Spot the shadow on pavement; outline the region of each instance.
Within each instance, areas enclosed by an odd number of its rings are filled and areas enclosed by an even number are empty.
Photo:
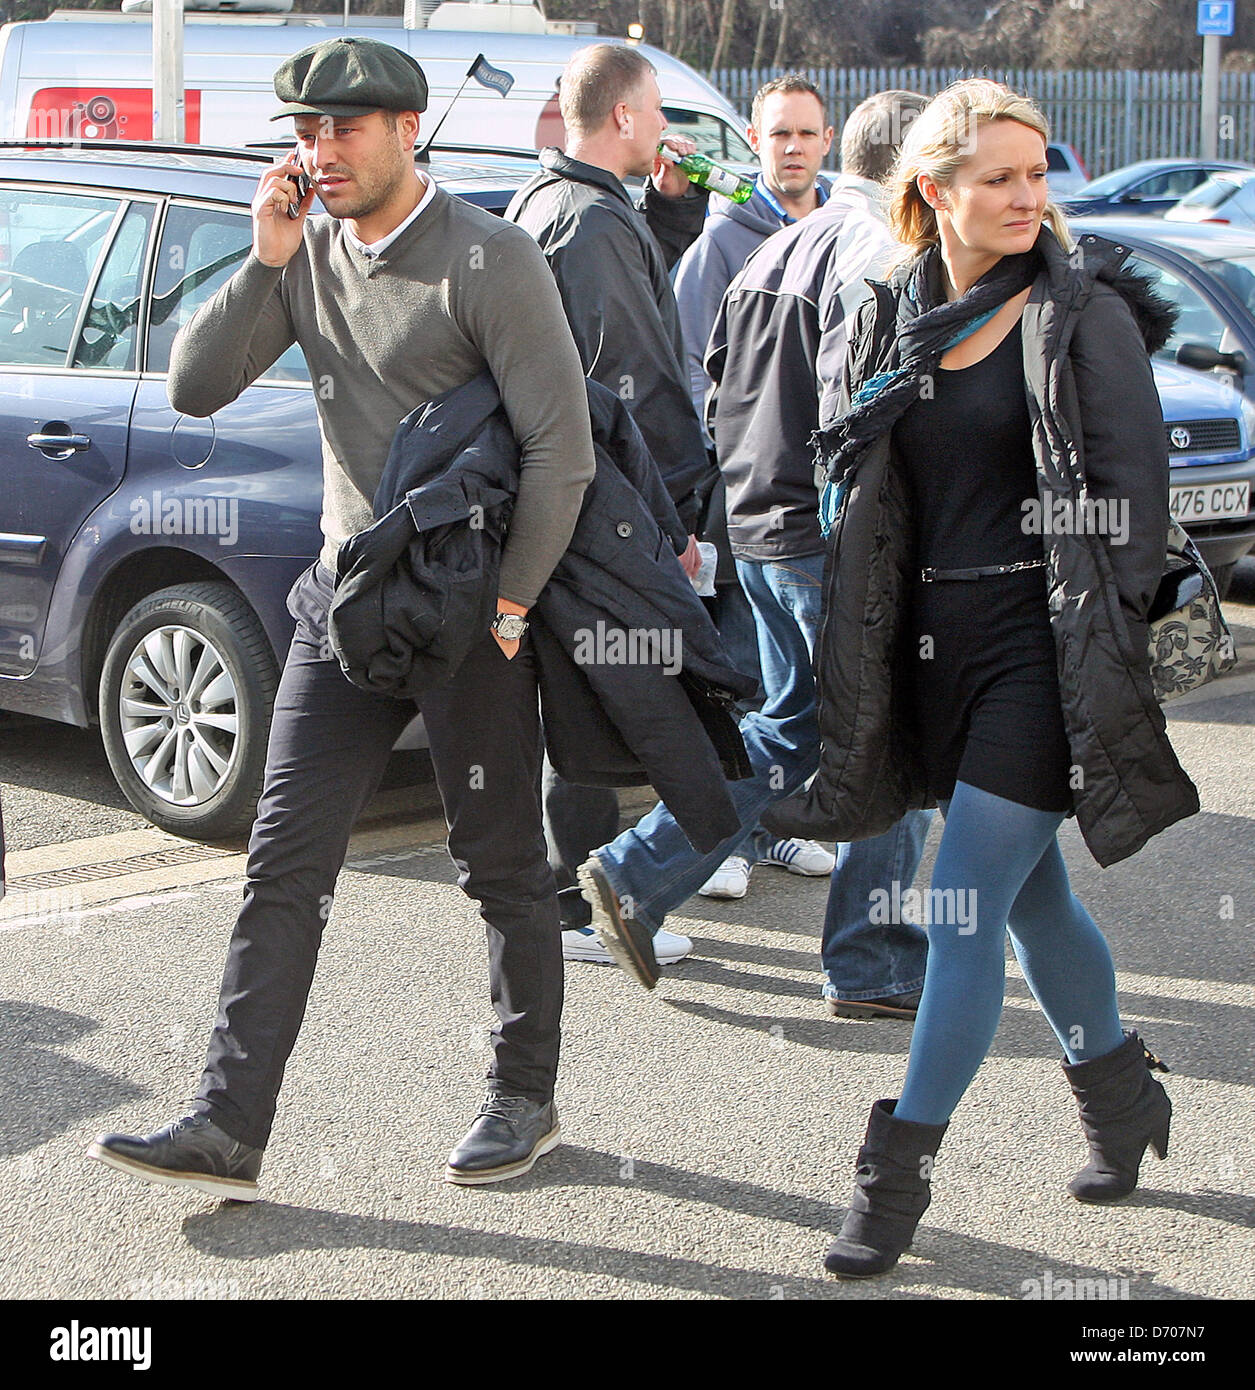
[[[152,1093],[135,1084],[53,1050],[99,1028],[95,1020],[42,1005],[12,1000],[0,1000],[0,1157],[11,1157],[32,1150],[97,1114],[108,1112],[123,1103],[148,1098]]]
[[[1029,1280],[1043,1280],[1042,1253],[923,1226],[910,1255],[886,1279],[847,1285],[822,1274],[822,1255],[843,1213],[831,1204],[753,1184],[727,1180],[663,1164],[637,1162],[631,1184],[670,1197],[702,1201],[713,1208],[785,1222],[815,1233],[815,1277],[809,1278],[616,1247],[425,1222],[369,1217],[336,1211],[263,1202],[250,1206],[230,1202],[184,1219],[183,1230],[190,1244],[205,1255],[234,1260],[264,1259],[299,1250],[354,1249],[480,1259],[601,1275],[674,1291],[737,1298],[783,1299],[864,1298],[872,1291],[911,1298],[913,1285],[931,1286],[914,1297],[933,1299],[937,1283],[976,1295],[1020,1299]],[[617,1168],[613,1154],[566,1145],[547,1162],[511,1187],[512,1194],[546,1187],[605,1184],[604,1174]],[[1047,1263],[1056,1289],[1060,1280],[1128,1278],[1129,1298],[1170,1299],[1193,1297],[1136,1270],[1104,1271],[1052,1258]],[[1162,1205],[1171,1205],[1177,1194],[1151,1194]],[[492,1189],[472,1189],[485,1202],[492,1201]]]
[[[698,963],[684,962],[685,978],[715,979],[721,985],[757,990],[754,981],[769,979],[773,988],[758,991],[771,995],[815,997],[815,1018],[800,1018],[787,1014],[741,1012],[696,1000],[663,996],[662,1002],[678,1010],[720,1025],[770,1034],[784,1044],[800,1044],[824,1051],[907,1056],[911,1037],[910,1026],[898,1020],[852,1020],[831,1018],[822,1013],[823,1004],[811,990],[799,991],[792,981],[727,972],[698,971]],[[1244,1052],[1216,1052],[1207,1041],[1226,1032],[1244,1036],[1250,1013],[1248,1008],[1121,991],[1119,997],[1124,1018],[1135,1020],[1138,1030],[1176,1075],[1231,1084],[1250,1085],[1250,1071]],[[1031,1009],[1004,1008],[989,1057],[1033,1059],[1053,1075],[1053,1081],[1066,1097],[1067,1085],[1055,1068],[1063,1055],[1045,1019],[1033,1004]],[[1031,995],[1022,980],[1007,979],[1007,998],[1031,1001]]]

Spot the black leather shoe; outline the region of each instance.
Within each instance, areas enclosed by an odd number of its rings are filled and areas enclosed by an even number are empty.
[[[225,1199],[250,1202],[258,1199],[257,1181],[264,1149],[247,1146],[224,1132],[204,1114],[192,1114],[146,1137],[113,1133],[101,1136],[86,1148],[86,1156],[136,1178],[161,1185],[195,1189]]]
[[[490,1093],[485,1098],[478,1115],[466,1135],[450,1154],[444,1177],[447,1182],[465,1185],[488,1184],[523,1174],[529,1171],[539,1157],[555,1148],[559,1142],[560,1129],[556,1109],[552,1101],[542,1104],[520,1097],[500,1096]]]
[[[826,996],[827,1011],[831,1016],[863,1020],[890,1018],[912,1021],[916,1018],[922,991],[914,991],[906,994],[867,1000],[847,1000]]]
[[[580,866],[577,876],[582,895],[592,908],[592,924],[601,942],[616,963],[647,989],[653,990],[661,974],[654,952],[653,934],[646,926],[623,912],[619,898],[594,854]]]

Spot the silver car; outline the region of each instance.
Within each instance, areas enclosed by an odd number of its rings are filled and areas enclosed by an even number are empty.
[[[1214,173],[1162,215],[1166,221],[1230,225],[1248,228],[1255,227],[1255,170],[1245,171],[1234,170]]]

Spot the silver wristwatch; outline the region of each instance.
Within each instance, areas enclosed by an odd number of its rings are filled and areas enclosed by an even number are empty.
[[[527,630],[529,625],[528,621],[519,615],[503,612],[498,612],[491,624],[492,631],[503,641],[515,641],[521,639]]]

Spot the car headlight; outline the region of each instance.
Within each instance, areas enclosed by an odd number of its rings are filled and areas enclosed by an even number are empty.
[[[1241,412],[1245,438],[1245,446],[1248,451],[1255,448],[1255,403],[1243,394],[1241,400]]]

